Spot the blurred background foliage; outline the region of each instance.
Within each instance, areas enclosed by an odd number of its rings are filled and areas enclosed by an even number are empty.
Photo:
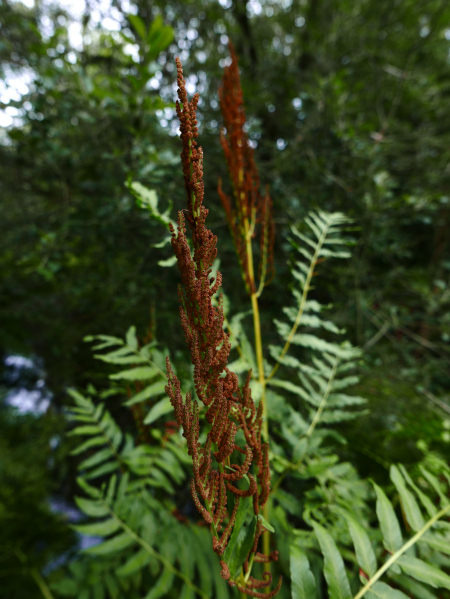
[[[354,251],[350,263],[322,267],[322,278],[315,292],[322,302],[333,304],[339,326],[346,327],[348,338],[364,350],[357,393],[369,399],[370,414],[339,428],[349,442],[340,452],[364,475],[387,481],[390,462],[413,463],[422,457],[419,440],[448,457],[450,447],[449,354],[450,253],[449,249],[450,173],[450,8],[446,0],[151,0],[27,1],[0,0],[0,232],[0,350],[3,356],[0,416],[0,499],[1,591],[9,599],[35,596],[36,574],[74,546],[72,535],[64,524],[73,493],[75,474],[63,436],[67,386],[82,387],[102,374],[82,340],[85,334],[122,334],[133,323],[141,338],[156,331],[161,342],[184,352],[175,289],[178,279],[177,269],[160,267],[157,262],[171,257],[169,246],[153,247],[162,239],[160,226],[140,208],[125,183],[130,178],[156,191],[162,211],[173,201],[175,210],[183,207],[184,197],[174,105],[174,56],[181,56],[190,93],[199,92],[200,137],[205,156],[205,187],[211,229],[218,235],[225,290],[236,313],[246,300],[233,250],[216,190],[218,177],[227,178],[218,137],[221,123],[217,91],[223,68],[228,62],[227,39],[234,41],[240,60],[250,137],[263,182],[270,185],[276,221],[276,278],[263,298],[263,327],[267,344],[276,336],[271,325],[284,303],[289,261],[288,224],[300,223],[309,209],[341,210],[353,219]],[[10,571],[27,572],[26,576],[9,577]]]

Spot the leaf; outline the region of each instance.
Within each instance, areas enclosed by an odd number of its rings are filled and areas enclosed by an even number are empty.
[[[415,492],[419,498],[422,504],[425,508],[429,516],[432,517],[437,513],[437,509],[429,497],[419,489],[409,475],[405,467],[400,464],[399,467],[402,474],[405,479],[409,485]]]
[[[117,380],[123,379],[128,380],[138,381],[150,379],[154,377],[157,373],[157,370],[153,367],[148,366],[146,367],[138,367],[128,370],[122,371],[118,373],[112,374],[109,377],[110,379]]]
[[[382,489],[377,485],[374,482],[373,485],[377,495],[376,511],[383,537],[383,543],[385,547],[390,553],[394,553],[401,548],[403,541],[400,526],[392,505]]]
[[[416,532],[424,526],[424,520],[418,504],[415,498],[406,486],[405,482],[397,466],[392,465],[390,469],[390,477],[396,488],[400,496],[406,519],[411,528]]]
[[[261,513],[259,513],[257,517],[258,519],[265,528],[269,531],[273,533],[275,533],[275,530],[272,525],[269,524]]]
[[[130,22],[141,39],[144,40],[146,39],[146,29],[145,24],[141,17],[137,15],[130,14],[129,13],[128,18]]]
[[[311,571],[308,559],[305,553],[294,542],[290,546],[290,565],[291,583],[292,599],[313,599],[316,595],[315,589],[316,585],[314,576]]]
[[[240,569],[246,558],[251,547],[251,544],[246,555],[242,556],[244,542],[246,548],[248,543],[247,535],[249,527],[245,525],[252,501],[250,497],[243,497],[240,501],[233,530],[224,553],[223,558],[229,566],[231,577],[234,578],[239,575]],[[254,517],[252,523],[255,531],[256,529],[256,517]]]
[[[78,586],[76,581],[70,578],[65,578],[55,582],[51,582],[49,585],[52,590],[64,596],[76,596],[78,593]]]
[[[161,380],[154,383],[148,386],[144,389],[122,404],[126,406],[131,406],[144,401],[152,397],[160,395],[165,392],[165,387],[167,383],[165,380]]]
[[[435,535],[429,532],[426,532],[419,541],[419,543],[424,543],[436,550],[442,552],[446,554],[450,554],[450,541],[446,538]]]
[[[174,255],[167,259],[161,260],[158,261],[158,265],[162,267],[170,267],[176,264],[177,260],[177,257]]]
[[[147,415],[144,420],[144,424],[148,425],[152,423],[160,417],[173,411],[173,408],[168,397],[161,400],[153,406]]]
[[[108,462],[89,472],[85,476],[86,479],[94,479],[114,471],[118,468],[119,464],[115,461],[111,462]]]
[[[81,470],[90,468],[109,459],[113,455],[111,449],[108,447],[99,451],[85,460],[79,464],[78,469]]]
[[[147,594],[144,599],[160,599],[161,597],[165,597],[172,586],[174,575],[169,569],[165,568],[155,584],[153,586]]]
[[[105,537],[110,535],[117,531],[119,527],[119,525],[115,519],[109,519],[104,521],[95,523],[87,524],[75,525],[71,525],[71,529],[72,528],[81,534],[89,536],[96,536]]]
[[[102,431],[99,426],[95,425],[85,425],[87,426],[82,426],[78,427],[73,430],[68,432],[67,434],[68,436],[87,435],[97,435],[101,433],[102,433]]]
[[[108,555],[115,552],[120,551],[126,548],[135,543],[134,539],[133,539],[125,532],[94,546],[92,546],[84,550],[83,549],[83,553],[94,555]]]
[[[87,440],[83,443],[74,449],[70,452],[70,455],[77,455],[84,452],[92,447],[105,444],[105,439],[102,437],[94,437],[92,438]]]
[[[346,512],[344,515],[347,521],[354,546],[358,564],[365,574],[372,578],[377,570],[377,563],[374,551],[368,535],[361,524],[348,514]]]
[[[136,328],[135,326],[131,326],[128,330],[126,334],[126,344],[136,350],[138,349],[138,341],[136,335]]]
[[[408,596],[402,592],[398,590],[393,588],[382,582],[378,582],[366,593],[365,597],[368,599],[408,599]]]
[[[97,501],[87,500],[89,499],[79,497],[75,497],[75,501],[81,511],[87,515],[95,518],[99,517],[103,517],[109,514],[108,509],[101,503]]]
[[[420,583],[416,580],[412,579],[405,575],[396,575],[394,579],[396,583],[400,585],[403,589],[407,591],[410,597],[414,597],[414,599],[436,599],[436,595],[425,586]]]
[[[231,557],[229,564],[230,572],[232,578],[236,578],[241,571],[242,566],[246,560],[253,545],[257,523],[257,517],[254,515],[249,524],[241,528],[237,537],[234,548],[234,552]]]
[[[80,487],[86,492],[86,494],[93,498],[97,499],[101,499],[102,498],[102,494],[100,490],[98,488],[91,485],[83,478],[81,477],[77,477],[77,482]]]
[[[316,535],[318,539],[321,550],[324,556],[324,574],[328,585],[329,599],[351,599],[352,595],[344,563],[341,555],[331,535],[320,525],[313,521],[312,523]]]
[[[143,568],[145,566],[151,561],[152,557],[146,550],[142,548],[130,558],[128,559],[126,563],[116,570],[117,576],[122,577],[128,576]]]
[[[402,555],[397,561],[397,562],[405,573],[420,581],[425,583],[435,588],[443,588],[450,589],[450,576],[435,566],[427,563],[421,560],[407,555]]]
[[[443,506],[448,505],[448,499],[445,494],[437,478],[427,470],[420,464],[419,468],[429,484],[435,491],[439,496],[441,502]]]

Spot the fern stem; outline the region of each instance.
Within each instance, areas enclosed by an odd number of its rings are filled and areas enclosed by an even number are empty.
[[[327,386],[324,393],[318,409],[312,421],[308,430],[305,435],[307,438],[311,436],[315,428],[319,422],[324,409],[326,405],[327,401],[332,389],[332,387],[340,359],[337,355],[334,364],[328,380]]]
[[[140,355],[153,367],[154,367],[163,378],[167,379],[167,377],[166,373],[159,368],[151,359],[138,349],[130,348],[134,350],[134,352]],[[129,347],[132,347],[128,345],[129,344],[124,343]]]
[[[29,571],[30,574],[36,583],[45,599],[54,599],[54,598],[45,580],[42,576],[39,571],[36,567],[32,567]],[[22,564],[26,564],[28,560],[27,561],[27,557],[21,550],[17,549],[15,552],[18,558]]]
[[[258,300],[257,292],[253,291],[251,295],[252,312],[254,325],[255,347],[258,370],[258,380],[261,386],[262,418],[263,422],[262,431],[264,440],[268,442],[269,438],[268,418],[265,389],[266,383],[264,369],[261,329]],[[248,272],[253,288],[254,280],[254,269],[251,237],[252,233],[249,225],[247,217],[244,222],[246,237],[246,242],[247,264]],[[263,534],[263,554],[268,557],[270,554],[270,533],[266,530]],[[270,522],[270,494],[263,508],[263,515],[266,520]],[[270,573],[270,562],[264,563],[264,570]],[[269,592],[268,588],[265,592]]]
[[[209,599],[208,595],[198,587],[181,571],[174,567],[170,561],[151,547],[145,540],[140,537],[117,516],[107,503],[103,501],[110,514],[124,531],[151,555],[159,561],[176,576],[183,580],[185,583],[203,599]]]
[[[290,332],[283,349],[278,359],[278,361],[273,368],[266,380],[266,382],[272,379],[276,373],[280,365],[280,361],[287,352],[294,336],[301,321],[305,307],[308,294],[310,288],[310,284],[319,255],[320,251],[327,236],[330,225],[328,222],[326,226],[323,230],[319,239],[313,256],[311,260],[303,291],[299,308],[294,324]]]
[[[53,596],[43,577],[37,569],[38,568],[32,568],[30,571],[31,576],[35,581],[45,599],[53,599]]]
[[[450,511],[450,504],[449,504],[432,517],[419,531],[396,552],[388,560],[375,574],[366,584],[354,597],[353,599],[361,599],[390,567],[411,547],[440,519]]]

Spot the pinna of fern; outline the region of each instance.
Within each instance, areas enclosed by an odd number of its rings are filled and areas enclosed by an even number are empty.
[[[260,180],[254,157],[254,153],[245,130],[246,121],[243,97],[238,68],[238,60],[233,45],[229,42],[231,65],[225,68],[221,86],[219,90],[220,105],[226,129],[222,129],[220,138],[233,187],[234,201],[222,190],[222,183],[219,178],[218,192],[224,208],[248,293],[260,295],[264,287],[272,280],[274,273],[273,256],[274,234],[274,222],[272,216],[272,201],[267,187],[264,196],[260,191]],[[260,246],[259,285],[258,290],[255,284],[252,245],[252,239],[256,236],[257,225],[260,225]]]
[[[168,382],[166,389],[174,409],[176,420],[182,428],[193,463],[192,498],[198,510],[212,529],[214,550],[221,558],[222,576],[245,593],[255,597],[264,596],[257,590],[271,585],[271,576],[268,572],[261,582],[251,577],[249,562],[277,559],[276,553],[270,557],[257,553],[258,539],[264,529],[263,520],[258,516],[270,493],[270,471],[268,459],[268,443],[261,443],[262,405],[255,406],[250,389],[250,372],[243,387],[239,386],[237,375],[227,367],[230,350],[228,335],[223,330],[224,316],[221,298],[216,306],[211,300],[220,289],[222,278],[219,271],[215,279],[210,276],[217,253],[216,245],[217,237],[204,226],[208,211],[203,204],[204,191],[202,166],[203,158],[202,151],[196,141],[198,134],[196,116],[198,95],[188,100],[180,62],[177,58],[178,88],[177,114],[179,118],[183,148],[181,153],[186,191],[188,196],[187,209],[179,212],[177,232],[172,226],[172,243],[182,281],[179,291],[181,320],[194,368],[194,381],[197,397],[206,409],[205,418],[211,426],[203,446],[199,441],[200,432],[199,403],[188,393],[183,401],[179,382],[167,358],[167,372]],[[238,534],[244,523],[242,515],[251,497],[253,512],[251,524],[247,528],[247,552],[236,562],[226,550],[229,539]],[[227,507],[227,490],[234,496],[234,505],[226,525]],[[186,237],[186,220],[192,232],[193,250],[192,256]],[[246,443],[244,449],[236,444],[236,433],[242,429]],[[276,588],[263,597],[274,597],[281,586],[281,577]],[[242,478],[249,482],[248,490],[237,486]],[[231,463],[232,458],[239,455],[242,464]],[[249,470],[253,464],[256,477]],[[213,467],[213,457],[218,467]],[[245,574],[240,570],[243,565]]]

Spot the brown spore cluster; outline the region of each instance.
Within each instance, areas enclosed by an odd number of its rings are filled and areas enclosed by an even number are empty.
[[[270,476],[268,444],[261,441],[262,406],[255,407],[250,388],[250,372],[244,385],[240,387],[237,375],[227,367],[230,350],[228,335],[223,330],[224,316],[221,296],[214,305],[213,298],[219,291],[223,279],[218,271],[215,279],[211,276],[213,264],[217,254],[216,237],[205,225],[208,210],[203,206],[203,153],[196,141],[198,135],[196,113],[198,94],[188,100],[180,62],[177,58],[178,90],[177,113],[179,118],[183,149],[181,153],[187,199],[187,210],[179,211],[177,232],[172,228],[172,245],[176,255],[182,283],[179,288],[181,322],[194,366],[194,381],[197,400],[188,392],[183,400],[180,384],[167,358],[168,383],[166,389],[174,409],[176,419],[182,429],[193,464],[193,477],[191,481],[191,493],[197,509],[211,528],[213,535],[212,544],[215,552],[222,557],[235,523],[241,497],[252,497],[254,512],[256,516],[267,501],[270,491]],[[245,584],[238,583],[239,589],[251,596],[259,597],[257,589],[270,586],[271,576],[266,572],[264,580],[258,581],[250,577]],[[254,552],[256,561],[270,561],[277,558],[276,552],[268,557],[257,552],[258,540],[264,529],[259,520],[254,542],[249,555]],[[200,444],[200,415],[202,411],[209,429],[204,443]],[[221,558],[222,576],[234,585],[226,562]],[[236,434],[240,429],[245,435],[245,447],[236,444]],[[227,508],[227,490],[234,495],[234,504],[230,514]],[[192,253],[186,235],[186,222],[191,230],[193,249]],[[263,597],[273,597],[279,590],[278,586]],[[247,561],[243,571],[249,571]]]
[[[233,188],[234,200],[223,191],[221,182],[219,178],[218,192],[221,199],[238,256],[247,290],[251,294],[256,292],[253,270],[253,259],[250,255],[249,241],[255,237],[259,228],[260,257],[259,266],[260,287],[262,288],[270,282],[274,274],[273,256],[274,236],[274,222],[272,212],[272,201],[267,187],[265,193],[261,195],[259,175],[254,158],[254,151],[250,144],[246,131],[246,120],[244,103],[238,68],[238,60],[233,46],[230,41],[231,65],[225,68],[219,94],[220,104],[225,126],[222,130],[220,139],[226,160]]]

